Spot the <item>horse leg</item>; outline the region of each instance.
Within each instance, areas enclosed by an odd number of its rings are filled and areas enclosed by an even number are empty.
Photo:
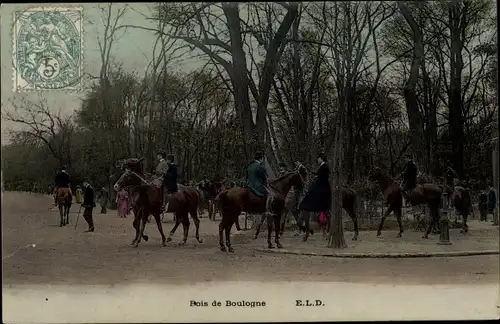
[[[403,229],[402,218],[402,210],[401,208],[397,208],[395,211],[395,215],[398,223],[399,228],[399,232],[397,236],[397,238],[401,238],[404,231]]]
[[[468,217],[468,213],[469,211],[467,206],[464,206],[462,210],[462,228],[460,232],[462,234],[466,234],[468,231],[468,227],[467,223]]]
[[[421,237],[427,239],[431,231],[435,224],[439,221],[438,212],[437,213],[438,209],[433,206],[429,205],[430,220],[428,226],[428,227],[423,237]]]
[[[346,209],[347,212],[351,219],[353,223],[354,229],[354,236],[352,240],[355,241],[357,240],[359,234],[359,230],[358,225],[357,216],[355,212],[354,208],[352,209]]]
[[[378,237],[379,235],[380,237],[383,226],[385,220],[388,216],[393,210],[393,207],[389,205],[389,206],[382,217],[378,228],[377,235]]]
[[[136,235],[131,244],[133,247],[137,241],[140,234],[140,230],[139,226],[140,222],[140,218],[138,214],[134,213],[134,217],[133,226],[136,231]]]
[[[143,215],[139,220],[140,225],[138,238],[133,246],[137,248],[144,234],[145,226],[149,215],[141,214]]]
[[[175,217],[175,222],[174,226],[171,230],[168,237],[167,238],[167,242],[168,242],[172,241],[172,237],[177,229],[181,222],[181,218],[179,217]]]
[[[236,227],[237,231],[242,231],[241,227],[239,223],[239,215],[237,216],[234,222],[234,223]]]
[[[234,253],[234,250],[231,245],[230,234],[231,229],[232,227],[232,223],[228,223],[228,224],[225,228],[225,230],[226,244],[228,248],[228,252],[230,252]]]
[[[62,204],[58,203],[58,207],[60,216],[60,222],[59,227],[63,227],[64,225],[64,212]]]
[[[183,239],[180,243],[179,241],[179,245],[184,245],[187,241],[188,234],[189,230],[190,224],[188,213],[182,213],[181,216],[181,220],[183,227]]]
[[[283,235],[284,231],[285,224],[288,216],[288,212],[285,208],[285,211],[281,214],[279,226],[279,236],[281,237]]]
[[[219,240],[220,250],[223,252],[227,252],[226,247],[224,244],[223,239],[224,223],[224,215],[223,218],[219,224]]]
[[[271,241],[271,235],[273,228],[273,221],[268,217],[273,217],[275,216],[270,216],[269,215],[265,216],[267,219],[267,226],[268,232],[267,239],[268,247],[269,249],[273,249],[274,247]]]
[[[156,213],[152,216],[154,216],[157,226],[162,238],[162,246],[166,246],[166,237],[163,230],[161,221],[161,217],[159,213]]]
[[[196,228],[196,232],[195,236],[197,240],[199,243],[203,243],[203,241],[199,236],[199,231],[200,221],[197,214],[197,210],[195,208],[194,211],[190,213],[193,220]]]
[[[258,214],[259,215],[259,219],[256,225],[255,231],[253,237],[254,240],[257,239],[258,235],[259,235],[260,229],[264,221],[265,215],[263,214]],[[254,220],[256,215],[256,214],[254,214]]]
[[[306,211],[302,211],[302,219],[304,222],[303,229],[305,233],[304,232],[303,242],[306,242],[309,236],[310,232],[310,217],[311,213]]]
[[[278,248],[283,248],[282,244],[280,242],[280,238],[282,234],[282,229],[280,225],[284,222],[281,221],[282,215],[281,213],[277,213],[274,217],[275,236],[275,242]]]

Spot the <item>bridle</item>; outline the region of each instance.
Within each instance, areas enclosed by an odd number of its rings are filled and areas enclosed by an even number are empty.
[[[149,181],[145,179],[140,175],[136,172],[128,168],[126,168],[124,173],[121,176],[116,182],[113,187],[116,192],[119,188],[118,184],[122,181],[125,176],[132,175],[136,176],[141,182],[143,184],[137,185],[131,185],[125,187],[129,188],[133,188],[138,187],[145,185],[151,187],[155,187],[154,182],[160,179],[162,177],[161,176],[154,178]]]

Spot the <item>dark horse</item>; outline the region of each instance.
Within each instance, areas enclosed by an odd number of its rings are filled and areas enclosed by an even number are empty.
[[[171,195],[167,212],[172,212],[176,214],[175,218],[176,222],[167,239],[164,234],[160,217],[163,195],[163,189],[157,181],[158,179],[149,180],[144,179],[142,171],[141,163],[143,159],[129,158],[121,162],[125,171],[115,184],[113,189],[117,190],[121,187],[136,187],[137,197],[133,204],[134,218],[133,225],[136,231],[136,235],[132,243],[133,247],[137,247],[143,237],[147,242],[148,238],[144,233],[145,226],[148,216],[152,214],[156,220],[157,226],[162,238],[162,246],[165,246],[167,241],[171,241],[171,237],[175,232],[181,222],[182,222],[184,233],[183,240],[178,245],[186,244],[190,224],[189,219],[190,214],[196,226],[196,238],[199,243],[203,243],[199,236],[199,221],[197,213],[200,199],[199,193],[195,188],[179,185],[179,191]]]
[[[56,196],[56,200],[59,211],[60,217],[60,222],[59,226],[62,227],[69,224],[69,211],[72,204],[72,195],[70,189],[66,187],[61,187],[57,189]]]
[[[455,186],[452,197],[452,201],[456,211],[462,216],[462,228],[460,232],[464,234],[468,232],[468,226],[467,224],[468,216],[471,211],[473,212],[471,195],[469,191],[465,188],[461,186]]]
[[[369,177],[369,181],[377,181],[384,195],[385,202],[388,207],[382,218],[376,235],[380,237],[385,219],[391,212],[394,212],[396,216],[400,230],[397,237],[401,237],[403,232],[402,217],[402,191],[399,185],[394,182],[385,171],[375,166],[371,171]],[[438,226],[439,218],[439,211],[441,200],[442,191],[436,184],[428,183],[417,184],[417,186],[410,191],[409,200],[412,206],[415,206],[423,203],[427,203],[429,208],[431,218],[426,232],[422,238],[427,238],[433,226]]]
[[[353,223],[355,233],[353,239],[355,241],[357,240],[359,232],[356,210],[356,204],[357,196],[355,191],[351,189],[347,188],[341,188],[341,194],[342,202],[341,207],[347,212]],[[304,225],[302,229],[299,225],[299,228],[306,233],[303,238],[303,242],[307,241],[310,231],[310,218],[311,212],[302,212],[304,216]],[[330,223],[330,219],[327,222],[327,227],[329,230]]]
[[[230,240],[230,231],[235,222],[238,230],[239,225],[238,218],[241,212],[260,214],[265,213],[266,198],[258,197],[245,188],[235,187],[222,192],[218,196],[218,201],[222,218],[219,227],[219,241],[221,251],[226,252],[226,247],[223,241],[223,231],[225,231],[226,243],[229,252],[234,252]],[[279,249],[283,247],[280,241],[280,222],[283,211],[285,207],[285,198],[291,187],[301,190],[303,186],[305,173],[304,171],[296,171],[288,173],[269,183],[270,190],[274,198],[271,204],[271,209],[274,216],[275,242]],[[267,238],[268,248],[274,248],[271,239],[271,235],[273,223],[268,219],[268,240]],[[254,235],[258,235],[258,231]]]

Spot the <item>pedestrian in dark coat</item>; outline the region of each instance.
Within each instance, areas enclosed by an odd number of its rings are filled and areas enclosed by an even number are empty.
[[[92,214],[93,208],[96,207],[95,200],[95,192],[87,179],[83,183],[84,189],[85,187],[84,194],[84,195],[82,207],[84,207],[83,217],[87,222],[89,226],[89,229],[85,232],[94,232],[94,226]]]
[[[329,212],[331,207],[332,191],[329,179],[330,174],[330,170],[326,162],[327,162],[326,155],[322,153],[318,155],[318,161],[320,165],[317,172],[313,172],[316,176],[302,201],[299,206],[300,210],[311,212]]]

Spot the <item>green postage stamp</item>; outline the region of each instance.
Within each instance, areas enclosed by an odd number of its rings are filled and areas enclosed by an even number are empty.
[[[83,8],[33,8],[22,11],[15,12],[14,16],[13,37],[13,79],[15,92],[28,91],[59,90],[81,90],[83,71],[83,39],[82,20]]]

